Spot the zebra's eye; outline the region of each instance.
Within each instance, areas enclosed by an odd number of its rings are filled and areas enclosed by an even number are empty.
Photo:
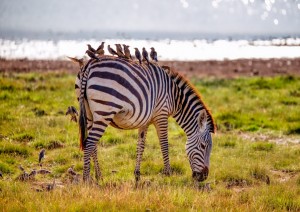
[[[205,147],[205,144],[201,143],[200,145],[202,149],[205,149],[206,145]]]

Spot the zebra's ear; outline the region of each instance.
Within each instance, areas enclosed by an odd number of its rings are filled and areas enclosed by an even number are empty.
[[[202,132],[206,129],[207,121],[207,113],[205,109],[204,109],[200,111],[199,115],[198,124],[199,122],[200,132]]]
[[[66,56],[73,62],[79,64],[80,68],[82,68],[84,64],[83,61],[83,59],[79,59],[71,57]]]

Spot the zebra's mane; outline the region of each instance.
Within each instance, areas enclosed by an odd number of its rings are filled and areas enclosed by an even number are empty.
[[[171,78],[177,85],[181,90],[188,89],[192,91],[198,98],[201,104],[206,111],[208,115],[208,119],[209,127],[210,132],[215,133],[216,131],[216,127],[215,122],[212,116],[210,109],[205,105],[199,92],[195,87],[195,86],[190,83],[189,80],[179,73],[169,68],[167,69],[162,69],[167,72],[167,73]]]

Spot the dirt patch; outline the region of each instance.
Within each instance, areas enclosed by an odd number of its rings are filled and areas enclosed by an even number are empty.
[[[266,76],[291,75],[300,76],[300,58],[287,59],[286,57],[281,59],[248,59],[228,60],[218,61],[214,60],[202,61],[159,61],[160,66],[168,66],[188,77],[206,77],[229,78],[234,78],[242,76],[246,77],[251,76]],[[77,73],[79,69],[78,65],[69,61],[59,60],[32,60],[24,59],[12,60],[0,59],[0,72],[30,72],[61,71],[69,73]]]
[[[279,144],[289,144],[287,143],[296,144],[300,144],[300,137],[293,137],[281,135],[282,136],[277,136],[266,134],[257,134],[243,133],[238,134],[243,138],[241,139],[249,140],[254,142],[259,141],[264,141]]]

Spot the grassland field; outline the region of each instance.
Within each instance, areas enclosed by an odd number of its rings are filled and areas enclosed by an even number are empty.
[[[42,73],[0,73],[0,170],[4,176],[0,180],[0,211],[300,211],[300,77],[294,76],[260,77],[241,77],[236,79],[196,78],[190,79],[200,92],[204,101],[211,110],[218,127],[217,133],[213,135],[213,148],[210,160],[211,164],[209,178],[203,183],[193,182],[185,148],[186,135],[171,117],[169,127],[170,159],[173,173],[170,177],[162,175],[163,163],[158,140],[154,127],[149,129],[141,170],[141,182],[136,187],[133,175],[136,153],[137,130],[123,131],[109,127],[98,145],[98,155],[104,179],[99,182],[99,186],[71,183],[66,170],[73,164],[76,172],[82,173],[83,165],[83,152],[79,150],[78,133],[78,126],[65,115],[68,106],[73,105],[78,108],[74,90],[75,74],[54,71]],[[21,164],[28,172],[33,169],[40,169],[38,162],[38,153],[43,148],[47,149],[42,168],[50,170],[52,174],[44,175],[37,175],[34,180],[23,182],[17,179],[21,172],[17,166]],[[52,183],[55,178],[56,186],[52,191],[40,190],[42,183]]]

